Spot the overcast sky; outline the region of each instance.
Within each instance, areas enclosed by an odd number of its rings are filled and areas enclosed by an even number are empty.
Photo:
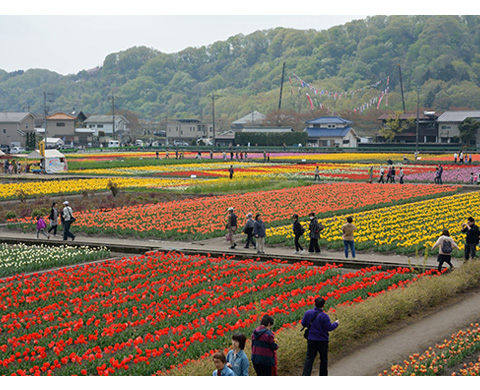
[[[100,66],[107,55],[136,46],[146,46],[167,53],[177,52],[187,47],[200,47],[242,33],[246,35],[258,30],[280,27],[323,30],[356,19],[363,19],[367,15],[390,14],[411,14],[412,9],[419,14],[441,13],[445,6],[430,0],[405,0],[395,3],[380,2],[373,0],[296,1],[278,0],[267,1],[257,0],[186,0],[168,1],[136,0],[128,2],[124,0],[83,0],[79,2],[66,2],[62,0],[16,0],[3,4],[0,13],[0,68],[9,72],[34,68],[48,69],[65,75]],[[468,11],[462,13],[479,14],[478,3],[465,0],[459,0],[449,5],[455,9],[444,13],[456,14],[466,10],[462,6],[466,2]]]
[[[353,19],[359,19],[365,16],[142,16],[5,16],[0,16],[0,53],[9,53],[0,57],[0,68],[10,72],[19,69],[39,68],[48,69],[63,74],[76,73],[84,69],[89,69],[102,64],[108,54],[124,50],[134,46],[147,46],[166,53],[178,52],[187,47],[200,47],[242,33],[246,35],[255,31],[277,27],[291,27],[301,29],[315,29],[320,30],[345,23]]]

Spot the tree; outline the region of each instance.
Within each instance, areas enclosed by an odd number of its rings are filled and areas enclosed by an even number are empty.
[[[394,140],[395,136],[412,127],[415,125],[415,118],[401,119],[402,112],[396,112],[389,117],[386,121],[384,126],[380,129],[379,134],[387,140]]]
[[[474,118],[467,118],[459,125],[460,135],[461,141],[465,144],[469,145],[471,140],[476,139],[477,131],[480,127],[480,121]]]

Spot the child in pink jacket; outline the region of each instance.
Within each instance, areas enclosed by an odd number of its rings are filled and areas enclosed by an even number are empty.
[[[49,239],[50,235],[45,232],[45,230],[47,226],[45,221],[42,216],[38,216],[37,219],[37,240],[39,237],[40,232],[48,239]]]

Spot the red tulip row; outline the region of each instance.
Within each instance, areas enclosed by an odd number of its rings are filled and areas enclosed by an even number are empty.
[[[81,266],[55,271],[47,275],[24,277],[17,276],[0,281],[0,372],[11,375],[120,375],[126,373],[133,375],[153,374],[204,356],[206,352],[222,348],[234,331],[250,332],[265,312],[274,315],[278,326],[289,326],[297,322],[318,294],[327,298],[329,306],[357,302],[392,288],[396,288],[417,278],[407,269],[382,272],[377,266],[341,276],[338,266],[313,267],[308,263],[287,264],[280,262],[258,263],[253,260],[233,261],[229,258],[215,258],[156,252],[142,256],[96,265]]]

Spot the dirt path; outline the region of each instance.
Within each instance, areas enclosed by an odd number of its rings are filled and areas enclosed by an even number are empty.
[[[414,353],[422,353],[430,347],[448,338],[459,330],[468,328],[470,323],[480,322],[480,290],[469,294],[461,300],[455,302],[449,306],[441,309],[382,338],[370,345],[360,349],[330,365],[329,370],[329,376],[366,376],[377,375],[387,369],[393,364],[400,363],[410,355]]]

